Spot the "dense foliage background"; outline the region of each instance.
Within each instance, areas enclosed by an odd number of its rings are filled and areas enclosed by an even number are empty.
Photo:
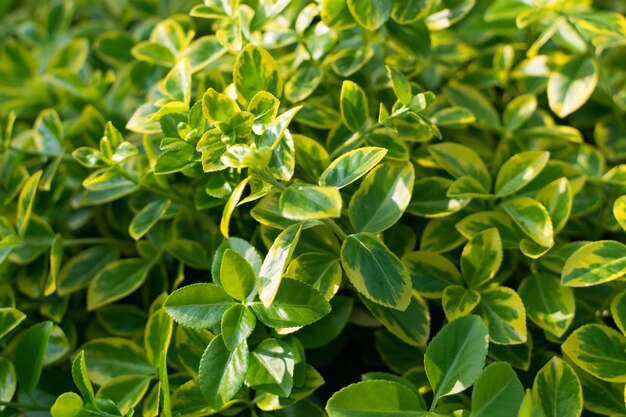
[[[626,352],[626,67],[626,2],[619,0],[204,0],[7,1],[0,6],[0,415],[107,416],[227,416],[328,417],[377,416],[532,417],[625,416]]]

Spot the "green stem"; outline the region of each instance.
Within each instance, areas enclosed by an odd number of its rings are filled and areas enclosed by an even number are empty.
[[[342,241],[346,239],[347,235],[340,226],[336,224],[337,223],[330,219],[324,219],[323,222],[333,230],[338,236]]]
[[[0,406],[5,406],[13,408],[28,410],[46,411],[50,411],[50,407],[36,404],[27,404],[15,402],[1,401],[0,402]]]

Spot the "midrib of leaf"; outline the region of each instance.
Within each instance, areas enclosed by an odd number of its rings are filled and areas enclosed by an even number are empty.
[[[505,391],[505,389],[511,385],[511,381],[509,379],[509,382],[502,387],[500,388],[494,393],[492,395],[483,405],[476,414],[471,413],[471,417],[480,417],[482,412],[495,400],[498,395],[504,391]]]

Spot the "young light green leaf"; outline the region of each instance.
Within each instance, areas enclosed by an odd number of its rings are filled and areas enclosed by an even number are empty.
[[[419,179],[415,182],[411,200],[407,208],[407,212],[415,215],[432,218],[447,216],[461,210],[471,202],[470,198],[451,196],[451,191],[455,183],[463,179],[469,179],[476,181],[473,177],[465,176],[454,182],[446,178],[438,177],[428,177]],[[478,189],[482,191],[482,186],[479,185]]]
[[[241,343],[231,351],[228,350],[221,335],[219,335],[210,342],[202,356],[198,373],[200,388],[203,396],[210,408],[219,409],[229,400],[234,396],[243,384],[246,372],[248,368],[248,346],[246,342]]]
[[[93,388],[88,376],[86,365],[84,350],[81,350],[75,358],[72,364],[71,372],[74,383],[75,384],[84,400],[89,404],[93,403],[95,400],[95,396]]]
[[[461,257],[461,270],[466,283],[471,288],[480,286],[493,278],[498,271],[502,262],[502,246],[499,234],[497,228],[491,228],[474,235],[464,248]]]
[[[227,294],[236,299],[243,302],[252,294],[258,277],[252,267],[246,259],[234,250],[230,249],[226,249],[221,257],[220,274],[220,281]]]
[[[318,183],[323,186],[342,188],[352,183],[360,178],[367,173],[379,163],[384,158],[387,153],[386,149],[375,147],[363,147],[346,153],[334,160],[324,171],[321,175]]]
[[[264,48],[249,44],[238,54],[233,71],[233,80],[239,100],[245,105],[249,103],[256,94],[260,91],[266,91],[278,98],[282,95],[283,81],[280,69],[273,57]]]
[[[107,399],[113,401],[119,409],[121,413],[126,414],[138,404],[143,398],[147,392],[151,381],[150,377],[139,375],[123,375],[109,381],[100,388],[96,396],[99,399]]]
[[[348,236],[344,241],[341,250],[341,261],[347,276],[358,291],[369,299],[381,305],[399,310],[405,310],[409,305],[411,298],[411,282],[408,270],[394,254],[374,235],[370,233],[359,233]]]
[[[80,396],[75,393],[71,392],[67,392],[60,395],[52,406],[50,410],[50,414],[54,417],[74,417],[80,415],[83,409],[83,402]]]
[[[222,259],[223,255],[227,249],[231,249],[245,258],[252,268],[255,274],[258,275],[262,264],[262,260],[261,257],[257,251],[251,244],[244,240],[239,238],[234,237],[226,240],[219,246],[215,252],[212,263],[211,271],[214,282],[221,286],[221,275],[220,275]]]
[[[303,326],[310,324],[320,319],[330,312],[330,305],[317,291],[307,284],[291,279],[285,279],[284,278],[271,306],[266,307],[260,302],[255,302],[250,305],[256,314],[258,319],[266,325],[275,328],[285,328]]]
[[[522,281],[518,290],[518,292],[524,303],[528,318],[541,328],[560,338],[568,329],[574,318],[576,306],[574,295],[572,289],[561,285],[558,278],[547,273],[545,274],[532,275]]]
[[[616,241],[610,241],[598,241],[589,243],[579,248],[568,258],[563,267],[561,275],[561,284],[570,287],[584,287],[597,285],[617,279],[626,274],[626,245]]]
[[[336,30],[341,30],[349,28],[357,24],[351,14],[346,1],[342,0],[322,0],[321,7],[321,19],[327,26]]]
[[[387,162],[377,166],[365,177],[360,186],[351,199],[349,206],[349,218],[356,232],[364,232],[379,233],[394,225],[400,218],[409,204],[415,180],[415,172],[412,163]]]
[[[398,416],[411,417],[418,417],[423,415],[423,407],[417,394],[406,385],[396,382],[380,380],[367,380],[350,385],[336,392],[327,402],[326,409],[329,417],[394,417]]]
[[[246,341],[256,326],[256,316],[248,306],[240,304],[235,304],[228,309],[223,315],[221,321],[221,326],[222,336],[224,339],[224,343],[229,350],[232,350]]]
[[[269,338],[262,341],[251,353],[248,368],[245,379],[245,384],[249,387],[283,397],[290,396],[293,386],[293,378],[295,362],[294,352],[289,344],[280,340],[272,338]]]
[[[433,390],[433,404],[437,403],[441,397],[458,393],[472,385],[478,377],[484,365],[487,353],[489,336],[486,326],[478,316],[469,315],[452,321],[445,325],[431,341],[427,347],[424,359],[424,365],[427,377]]]
[[[160,200],[156,200],[148,204],[139,212],[135,216],[131,222],[128,230],[130,235],[133,239],[138,240],[151,230],[150,229],[158,222],[168,209],[170,205],[170,199]]]
[[[413,97],[412,91],[409,82],[405,76],[402,72],[395,68],[390,66],[386,66],[388,77],[390,78],[394,92],[402,104],[406,106],[409,106]]]
[[[524,389],[515,372],[509,364],[505,362],[495,362],[486,367],[475,382],[472,394],[471,405],[471,412],[470,417],[487,417],[514,416],[519,409],[524,397]]]
[[[228,308],[235,304],[227,293],[221,288],[213,284],[200,283],[186,286],[175,291],[165,299],[163,307],[173,320],[182,325],[197,329],[213,328],[219,324],[222,316]]]
[[[283,191],[279,200],[279,205],[281,213],[285,218],[293,220],[317,220],[340,217],[343,202],[338,189],[334,187],[328,187],[299,183],[292,184]]]
[[[555,356],[538,372],[535,378],[533,386],[533,397],[538,402],[544,413],[545,417],[577,417],[581,415],[583,408],[583,394],[580,382],[575,372],[568,364],[558,357]]]
[[[99,272],[90,283],[87,295],[87,309],[90,311],[97,309],[127,296],[139,288],[147,278],[148,273],[153,266],[153,262],[142,258],[134,258],[114,262],[109,264]]]
[[[597,84],[599,71],[596,62],[591,58],[583,55],[573,57],[551,74],[548,82],[547,91],[549,106],[559,117],[563,118],[577,110],[587,101],[593,92]]]
[[[261,267],[258,277],[258,285],[259,297],[265,307],[270,307],[279,289],[284,272],[288,265],[299,238],[302,228],[302,224],[295,224],[283,230],[275,240],[266,257]]]
[[[369,111],[369,106],[367,97],[359,85],[351,81],[347,80],[343,82],[341,91],[340,104],[341,113],[343,122],[351,131],[356,132],[362,129],[365,125],[367,123]]]
[[[501,204],[502,209],[509,215],[525,234],[538,244],[545,247],[551,247],[554,243],[554,233],[551,219],[549,214],[545,207],[535,200],[528,197],[520,197],[506,201]]]
[[[226,203],[223,212],[220,223],[220,230],[225,239],[229,239],[229,231],[230,219],[242,196],[246,186],[250,182],[250,177],[247,177],[239,183],[235,188]]]
[[[496,178],[495,189],[496,196],[501,197],[510,195],[518,191],[534,179],[545,167],[550,157],[550,153],[545,151],[529,151],[516,154],[505,162],[501,167]]]
[[[598,324],[588,324],[580,327],[571,334],[562,345],[562,350],[575,364],[595,377],[606,381],[622,383],[626,382],[626,337],[617,331],[604,325]]]
[[[249,104],[247,110],[254,115],[254,122],[252,126],[252,129],[255,134],[260,135],[270,126],[271,122],[276,118],[280,104],[279,100],[271,94],[266,91],[260,91],[254,95]]]

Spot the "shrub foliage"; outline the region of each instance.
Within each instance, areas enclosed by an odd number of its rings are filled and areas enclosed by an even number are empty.
[[[345,417],[370,416],[533,417],[624,416],[626,374],[626,86],[626,6],[622,0],[236,0],[174,1],[140,0],[8,1],[0,3],[0,416],[38,415],[49,410],[54,417],[164,416]]]

